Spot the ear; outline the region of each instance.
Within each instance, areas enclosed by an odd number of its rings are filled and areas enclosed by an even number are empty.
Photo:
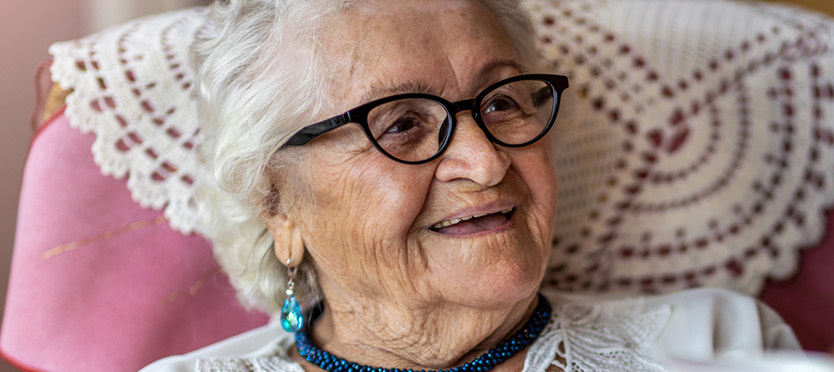
[[[305,250],[301,233],[301,229],[297,226],[283,213],[278,214],[267,218],[263,218],[269,232],[272,236],[274,240],[274,253],[281,263],[290,267],[297,267],[301,262],[305,253]]]

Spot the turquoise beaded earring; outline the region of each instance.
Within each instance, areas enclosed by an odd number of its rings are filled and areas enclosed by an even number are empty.
[[[295,267],[290,267],[291,259],[288,259],[286,264],[289,278],[286,293],[287,297],[281,309],[281,325],[286,331],[294,333],[300,331],[304,325],[304,320],[303,315],[294,294],[294,281],[297,268]]]

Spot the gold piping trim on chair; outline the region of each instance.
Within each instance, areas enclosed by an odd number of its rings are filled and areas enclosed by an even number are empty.
[[[159,216],[152,219],[137,221],[115,230],[108,231],[91,238],[75,241],[55,247],[47,251],[43,255],[43,259],[48,260],[56,256],[93,243],[96,242],[106,240],[125,233],[141,229],[149,226],[162,224],[167,222],[164,216]]]
[[[176,291],[167,296],[160,302],[159,306],[164,308],[177,300],[185,295],[186,293],[190,296],[196,295],[203,286],[208,278],[215,275],[221,271],[218,269],[214,269],[201,276],[200,279],[190,286],[185,290]]]
[[[41,117],[41,122],[45,122],[48,119],[64,106],[66,97],[73,91],[70,89],[63,89],[59,84],[53,84],[47,96],[44,108],[44,111]]]

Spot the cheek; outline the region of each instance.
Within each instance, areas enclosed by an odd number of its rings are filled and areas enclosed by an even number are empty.
[[[331,190],[327,190],[334,204],[324,207],[330,211],[338,213],[346,212],[350,217],[360,218],[349,221],[339,221],[347,228],[342,231],[358,231],[369,230],[375,233],[384,232],[405,239],[405,234],[409,229],[425,203],[431,177],[421,176],[419,170],[408,168],[392,161],[375,156],[369,161],[347,167],[339,175]]]
[[[557,199],[556,170],[553,161],[549,141],[545,138],[526,151],[521,152],[518,159],[514,159],[514,163],[518,165],[516,169],[530,191],[531,201],[530,207],[532,212],[528,215],[532,218],[530,222],[531,235],[543,249],[550,250]]]
[[[310,212],[305,220],[305,241],[307,247],[323,274],[335,280],[348,280],[365,282],[388,276],[381,272],[387,268],[400,267],[408,255],[407,242],[416,217],[424,205],[431,178],[421,174],[420,170],[402,166],[387,159],[380,159],[369,157],[368,161],[347,161],[318,167],[312,177],[310,201],[299,206],[300,213]]]
[[[514,164],[519,164],[516,168],[519,173],[531,191],[532,196],[539,205],[545,209],[551,210],[550,214],[552,215],[555,207],[557,193],[556,174],[549,138],[546,137],[524,151],[520,152],[514,160]]]

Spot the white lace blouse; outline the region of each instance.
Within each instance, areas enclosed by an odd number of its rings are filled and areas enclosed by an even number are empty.
[[[771,310],[752,298],[724,290],[712,289],[696,289],[663,296],[620,299],[543,292],[553,305],[553,314],[549,324],[527,351],[523,372],[544,371],[554,366],[566,372],[669,371],[669,362],[674,360],[715,361],[760,357],[768,349],[797,349],[799,345],[789,327]],[[294,338],[274,322],[270,324],[185,355],[165,358],[144,368],[139,372],[304,372],[303,367],[287,359],[288,351],[294,344]]]

